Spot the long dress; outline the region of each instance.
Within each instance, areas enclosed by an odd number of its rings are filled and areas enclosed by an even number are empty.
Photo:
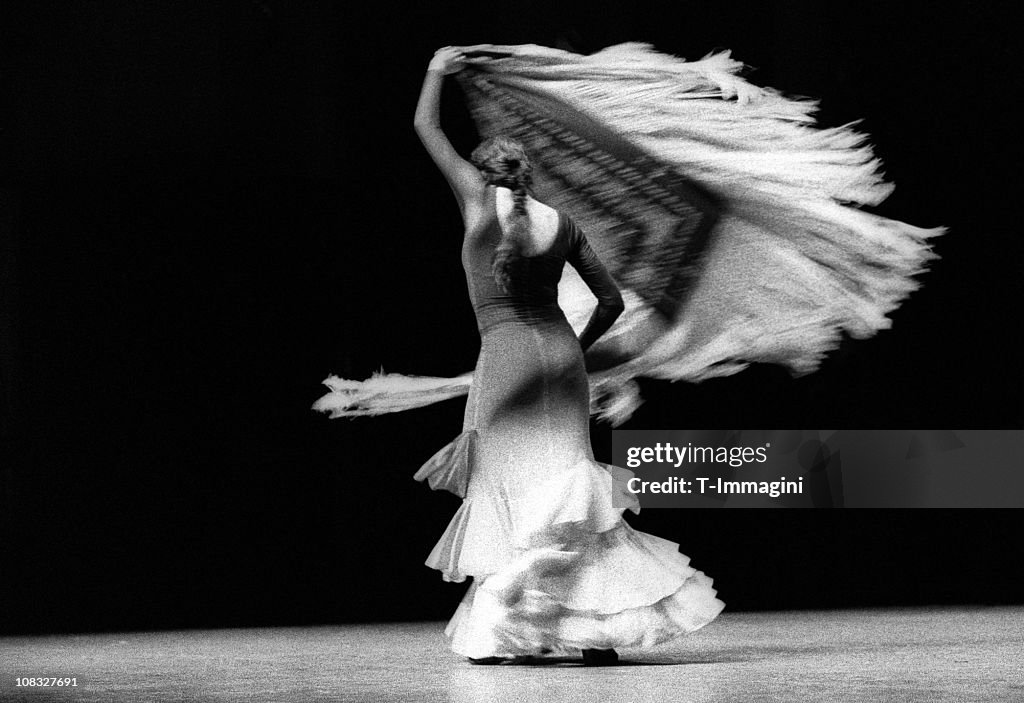
[[[624,486],[631,472],[594,461],[589,434],[589,387],[580,345],[557,301],[558,283],[567,260],[600,300],[618,297],[615,284],[573,221],[561,212],[555,242],[543,253],[518,259],[511,273],[514,284],[507,295],[498,287],[491,270],[493,251],[501,236],[494,187],[487,187],[487,215],[465,235],[462,260],[481,339],[481,348],[465,413],[463,432],[419,469],[415,478],[465,498],[426,563],[450,581],[474,580],[446,630],[455,652],[472,658],[550,653],[565,656],[586,648],[648,647],[702,627],[724,608],[707,576],[691,567],[675,543],[632,529],[621,517],[626,508],[638,513],[638,501]]]

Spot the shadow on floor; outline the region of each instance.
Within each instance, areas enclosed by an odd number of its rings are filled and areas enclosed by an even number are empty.
[[[613,668],[618,667],[699,665],[754,662],[769,659],[777,659],[795,655],[805,655],[811,653],[826,654],[834,648],[818,646],[777,646],[741,647],[702,653],[695,653],[682,657],[678,654],[664,655],[653,654],[641,655],[621,655],[618,662],[592,668]],[[539,657],[524,657],[486,664],[471,664],[467,661],[467,666],[485,668],[497,666],[554,667],[585,667],[582,658],[537,656]]]

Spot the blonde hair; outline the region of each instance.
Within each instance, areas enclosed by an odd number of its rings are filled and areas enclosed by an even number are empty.
[[[492,272],[500,288],[507,293],[512,287],[511,269],[516,260],[520,258],[525,234],[528,224],[527,203],[528,189],[532,182],[532,165],[523,145],[514,139],[502,136],[486,139],[472,152],[471,161],[481,172],[488,184],[509,188],[513,194],[513,215],[508,229],[503,231],[503,237],[496,248],[492,264]]]

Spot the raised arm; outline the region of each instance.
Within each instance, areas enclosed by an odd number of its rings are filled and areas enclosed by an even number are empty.
[[[566,259],[579,274],[597,298],[597,305],[587,325],[579,337],[581,347],[585,351],[612,326],[624,309],[623,299],[616,283],[590,246],[582,231],[569,219],[571,245]]]
[[[442,86],[445,76],[459,71],[465,66],[465,58],[461,51],[451,47],[445,47],[436,52],[428,67],[415,113],[414,124],[418,136],[433,160],[442,172],[452,189],[464,214],[467,205],[485,184],[476,168],[457,153],[440,127],[440,103]]]

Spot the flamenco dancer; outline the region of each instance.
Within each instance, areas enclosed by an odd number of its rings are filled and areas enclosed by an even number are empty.
[[[845,334],[862,339],[890,326],[888,315],[913,290],[931,252],[926,240],[945,230],[925,229],[864,211],[891,193],[865,135],[848,126],[820,130],[813,120],[817,102],[753,85],[738,75],[743,66],[724,52],[691,63],[633,42],[585,56],[534,45],[445,47],[430,62],[416,111],[416,132],[454,191],[465,225],[462,260],[482,343],[475,371],[449,379],[381,373],[361,382],[328,377],[329,392],[313,406],[336,417],[372,415],[418,407],[468,393],[463,432],[418,470],[415,478],[463,497],[463,503],[426,562],[449,581],[473,581],[447,629],[454,651],[480,664],[547,655],[582,656],[589,665],[613,663],[616,648],[653,646],[705,626],[723,609],[708,577],[692,568],[676,544],[632,529],[621,517],[626,509],[638,511],[636,498],[623,488],[630,472],[595,462],[589,441],[589,415],[621,424],[641,402],[635,377],[695,381],[738,372],[753,362],[779,364],[798,374],[811,373]],[[456,76],[483,140],[468,162],[455,151],[439,125],[440,90],[446,74]]]
[[[463,504],[426,562],[450,581],[474,580],[447,630],[454,651],[478,663],[545,654],[582,654],[588,665],[616,661],[615,647],[653,645],[702,627],[716,617],[725,604],[715,598],[710,579],[690,566],[675,544],[634,530],[621,518],[625,506],[637,509],[635,501],[612,476],[619,470],[594,462],[589,435],[590,396],[583,354],[610,327],[625,307],[617,286],[572,219],[530,196],[531,162],[521,144],[502,136],[486,140],[473,152],[470,163],[458,155],[439,125],[439,102],[443,78],[464,68],[466,57],[457,48],[443,48],[431,60],[416,111],[416,132],[455,193],[465,226],[462,260],[481,338],[481,348],[460,437],[420,469],[416,477],[464,496]],[[567,261],[598,298],[587,328],[577,337],[557,302],[558,283]]]

